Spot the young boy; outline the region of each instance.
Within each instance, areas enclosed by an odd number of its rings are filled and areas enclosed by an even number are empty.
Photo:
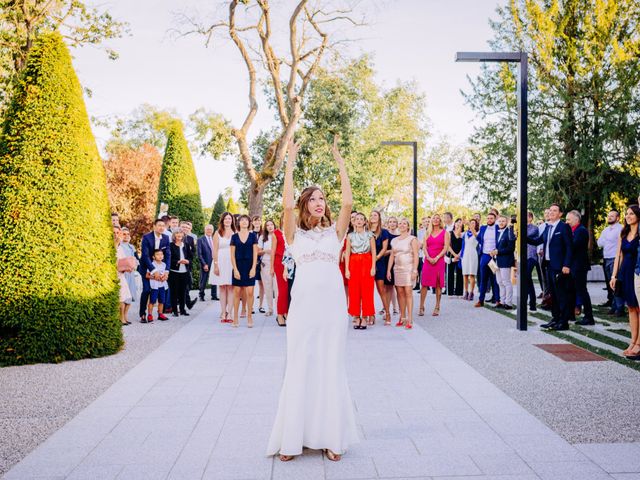
[[[156,249],[153,253],[153,270],[147,272],[147,278],[150,279],[150,288],[151,288],[148,312],[147,318],[147,322],[153,322],[153,309],[156,303],[158,303],[157,309],[158,313],[158,319],[164,321],[169,320],[163,313],[163,308],[165,301],[168,288],[167,280],[169,273],[164,262],[164,255],[162,249]]]

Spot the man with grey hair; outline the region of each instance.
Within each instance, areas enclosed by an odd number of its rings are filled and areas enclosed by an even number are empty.
[[[602,305],[610,308],[608,313],[612,315],[624,316],[624,300],[615,294],[614,290],[610,286],[610,282],[612,274],[619,241],[623,227],[620,221],[620,213],[616,210],[610,210],[607,216],[607,225],[603,230],[597,240],[597,246],[603,249],[603,266],[607,291],[607,302]]]
[[[590,269],[590,264],[588,248],[589,240],[589,235],[588,231],[581,223],[582,216],[580,212],[576,210],[572,210],[566,215],[567,221],[573,232],[573,249],[572,262],[570,270],[574,281],[575,293],[574,299],[579,299],[581,304],[584,315],[582,319],[575,322],[579,325],[595,325],[592,309],[591,299],[587,287],[587,273]],[[574,308],[574,314],[578,310]]]

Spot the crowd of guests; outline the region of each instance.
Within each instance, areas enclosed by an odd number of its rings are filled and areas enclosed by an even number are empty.
[[[382,306],[381,314],[384,325],[392,325],[392,314],[399,315],[396,326],[411,329],[413,324],[414,290],[419,290],[418,315],[423,317],[429,291],[435,299],[432,317],[440,314],[442,295],[458,297],[480,308],[486,303],[505,310],[513,309],[513,286],[517,272],[515,219],[491,209],[484,222],[479,212],[468,220],[454,217],[450,212],[423,217],[415,237],[407,219],[390,216],[385,219],[380,211],[352,212],[350,229],[344,240],[340,260],[348,308],[355,329],[362,330],[376,323],[376,294]],[[257,286],[258,311],[268,316],[275,315],[277,324],[285,327],[292,285],[295,280],[295,263],[288,250],[284,236],[275,221],[224,212],[217,226],[207,225],[199,238],[191,232],[191,222],[167,215],[154,221],[153,230],[142,237],[140,253],[132,246],[130,232],[120,225],[117,213],[112,216],[120,282],[121,322],[126,326],[129,307],[139,297],[139,322],[166,321],[169,314],[186,316],[198,299],[190,299],[194,258],[198,258],[199,278],[199,300],[205,300],[206,287],[211,284],[211,299],[221,302],[220,321],[238,327],[240,318],[245,318],[249,329],[253,326],[255,290]],[[527,265],[520,270],[528,279],[528,304],[531,311],[538,310],[537,300],[541,298],[541,308],[551,311],[551,320],[541,327],[554,330],[567,330],[571,320],[581,325],[594,325],[593,308],[587,286],[587,275],[591,265],[589,257],[589,234],[578,211],[573,209],[564,216],[559,204],[551,204],[538,223],[529,212],[527,230]],[[623,353],[631,358],[640,358],[640,320],[638,316],[638,298],[640,294],[640,262],[638,253],[640,208],[634,204],[626,210],[623,223],[617,210],[609,212],[606,227],[596,239],[602,249],[610,315],[623,316],[627,307],[633,340]],[[535,270],[541,290],[537,296],[533,276]],[[142,280],[140,292],[134,275],[137,270]]]

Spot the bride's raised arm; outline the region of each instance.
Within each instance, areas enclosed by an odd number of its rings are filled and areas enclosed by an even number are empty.
[[[341,184],[342,198],[341,207],[336,224],[336,230],[338,238],[342,240],[347,232],[351,218],[351,212],[353,205],[353,199],[351,187],[344,160],[340,154],[338,148],[339,134],[335,134],[332,152],[339,169]]]
[[[293,179],[293,171],[299,148],[298,144],[293,142],[293,138],[289,141],[288,148],[288,153],[285,170],[283,193],[283,228],[286,240],[290,246],[293,242],[296,229],[294,192]]]

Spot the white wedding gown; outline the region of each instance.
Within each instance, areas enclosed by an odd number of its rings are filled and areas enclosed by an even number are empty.
[[[328,449],[339,454],[344,453],[351,444],[358,442],[358,437],[350,391],[348,385],[345,362],[346,340],[348,325],[347,308],[342,278],[338,264],[341,243],[337,237],[335,225],[327,228],[308,231],[297,229],[290,251],[296,263],[296,270],[287,322],[287,364],[276,417],[266,454],[298,455],[302,453],[303,446],[312,449]]]

